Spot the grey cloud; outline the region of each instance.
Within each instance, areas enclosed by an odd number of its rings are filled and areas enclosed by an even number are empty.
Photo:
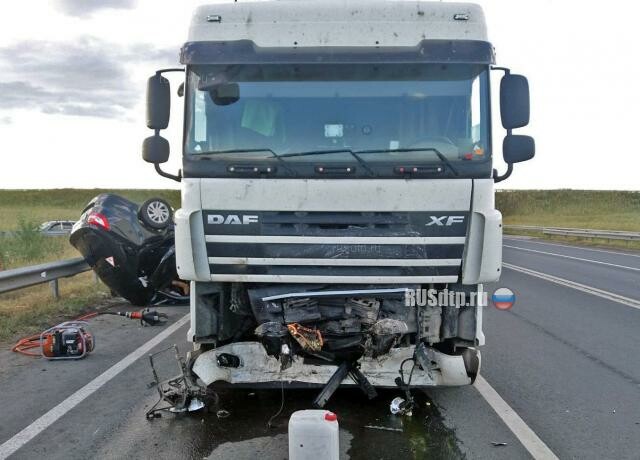
[[[159,49],[147,44],[139,44],[123,47],[91,37],[83,37],[71,42],[25,41],[0,49],[0,66],[4,68],[0,76],[4,81],[0,81],[0,109],[30,109],[52,114],[62,114],[111,118],[120,117],[137,104],[144,92],[144,86],[132,79],[130,69],[132,65],[149,64],[150,72],[161,66],[177,64],[177,50]]]
[[[131,9],[135,8],[137,4],[137,0],[55,0],[54,4],[57,9],[66,15],[78,17],[85,17],[89,16],[97,11],[105,9]]]
[[[3,116],[5,117],[0,117],[0,124],[10,124],[13,122],[12,118],[8,116]]]

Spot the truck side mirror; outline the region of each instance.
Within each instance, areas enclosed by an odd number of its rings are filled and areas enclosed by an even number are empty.
[[[170,150],[169,141],[157,134],[147,138],[143,142],[143,158],[147,163],[159,164],[167,162],[169,158]]]
[[[157,73],[148,79],[147,88],[147,102],[146,113],[147,127],[156,130],[167,129],[170,116],[170,105],[171,97],[169,80],[164,77],[161,74]]]
[[[521,135],[516,135],[508,134],[503,141],[503,158],[506,163],[511,164],[526,161],[534,157],[535,153],[535,144],[534,140],[531,136]]]
[[[525,126],[529,123],[530,112],[529,89],[527,78],[521,75],[507,73],[501,78],[500,89],[500,105],[501,121],[504,128],[508,130],[519,128]]]
[[[501,70],[505,73],[501,80],[500,87],[500,108],[502,125],[507,131],[507,135],[503,141],[503,157],[507,165],[507,171],[500,175],[496,169],[493,170],[493,178],[496,183],[507,179],[513,173],[513,164],[531,159],[535,154],[535,143],[533,138],[529,136],[512,134],[512,130],[528,125],[530,116],[530,108],[529,85],[526,77],[511,73],[510,69],[503,67],[492,67],[492,70]]]
[[[155,131],[154,135],[145,139],[143,143],[142,156],[145,161],[154,164],[156,172],[162,176],[180,182],[182,176],[180,170],[177,175],[170,174],[162,170],[159,165],[168,161],[170,152],[170,148],[169,143],[166,139],[159,135],[159,131],[168,127],[170,117],[171,103],[171,96],[169,80],[162,76],[162,73],[169,72],[184,72],[183,68],[168,68],[156,71],[155,75],[149,78],[147,84],[146,117],[147,127]]]

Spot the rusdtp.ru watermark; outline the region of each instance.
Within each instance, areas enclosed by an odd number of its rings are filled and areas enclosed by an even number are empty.
[[[488,306],[488,294],[480,285],[477,291],[458,291],[446,289],[439,290],[433,289],[405,289],[405,306],[410,307],[420,306],[443,307],[465,307]]]

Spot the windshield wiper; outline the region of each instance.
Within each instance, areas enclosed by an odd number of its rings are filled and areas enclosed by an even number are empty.
[[[458,172],[451,163],[441,152],[434,148],[403,148],[401,149],[385,149],[367,150],[355,151],[354,154],[384,153],[401,152],[413,152],[430,151],[435,153],[436,155],[456,176],[460,174]]]
[[[293,175],[298,175],[295,171],[290,168],[282,158],[285,155],[280,155],[275,152],[271,149],[267,148],[257,148],[253,149],[234,149],[226,150],[210,151],[194,154],[194,156],[206,156],[214,156],[218,154],[237,153],[245,153],[266,152],[270,153],[272,157],[276,158],[278,162],[282,164],[283,168]]]
[[[290,153],[280,155],[281,158],[292,157],[304,156],[319,155],[337,153],[347,153],[354,157],[359,164],[372,176],[376,175],[374,171],[367,165],[365,161],[360,158],[357,154],[359,152],[355,152],[349,149],[343,148],[344,149],[322,150],[309,151]]]

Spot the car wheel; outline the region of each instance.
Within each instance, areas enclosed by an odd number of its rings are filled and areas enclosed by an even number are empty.
[[[153,198],[146,201],[140,206],[139,213],[139,217],[145,226],[157,230],[166,228],[172,221],[172,209],[168,202],[159,198]]]

